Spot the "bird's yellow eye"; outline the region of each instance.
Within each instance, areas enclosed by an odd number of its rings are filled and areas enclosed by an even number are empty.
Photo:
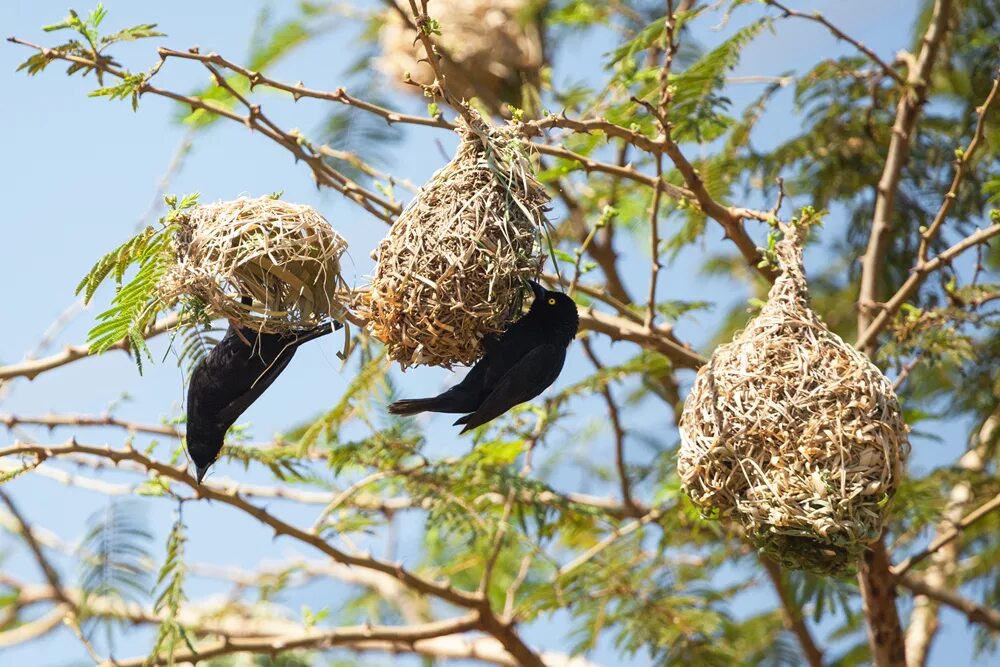
[[[555,305],[556,301],[556,299],[554,298],[549,298],[548,300],[548,304],[551,305]]]

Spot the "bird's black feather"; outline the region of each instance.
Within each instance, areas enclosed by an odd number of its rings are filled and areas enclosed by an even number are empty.
[[[299,345],[332,332],[343,325],[336,323],[328,323],[298,334],[269,334],[231,325],[222,340],[194,369],[188,390],[186,439],[188,451],[196,466],[199,481],[221,451],[226,431],[256,401],[286,368]]]
[[[463,432],[488,422],[515,406],[536,397],[556,380],[563,367],[567,347],[578,331],[578,314],[574,302],[565,294],[546,290],[536,283],[531,282],[535,298],[528,313],[510,326],[499,338],[488,338],[483,341],[485,354],[460,383],[435,397],[395,401],[388,407],[391,414],[410,415],[422,412],[463,413],[454,425],[464,425]]]

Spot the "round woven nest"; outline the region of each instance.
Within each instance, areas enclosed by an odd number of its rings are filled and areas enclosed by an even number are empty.
[[[440,66],[451,93],[462,100],[484,95],[491,98],[483,101],[495,106],[499,101],[520,104],[520,91],[525,82],[536,87],[540,84],[539,72],[544,63],[541,34],[532,18],[532,3],[527,0],[435,0],[429,7],[430,14],[440,25],[441,35],[435,37],[450,57],[441,59]],[[390,8],[384,15],[384,21],[379,31],[380,55],[374,64],[397,85],[412,92],[420,92],[419,88],[404,83],[407,73],[413,81],[428,85],[433,84],[434,74],[423,60],[424,54],[416,32],[405,23],[398,12]],[[404,0],[395,0],[404,13],[411,14],[409,4]]]
[[[528,280],[538,277],[543,259],[540,240],[549,198],[532,174],[525,144],[517,139],[510,128],[490,128],[483,124],[473,128],[464,125],[458,130],[462,140],[453,159],[433,176],[403,212],[373,254],[377,264],[370,291],[363,292],[356,305],[373,335],[385,343],[389,357],[405,367],[416,364],[450,367],[455,364],[471,364],[481,356],[481,338],[500,333],[518,310]]]
[[[852,570],[866,547],[880,536],[888,506],[900,481],[903,463],[909,451],[906,426],[891,383],[868,358],[830,331],[811,309],[797,227],[789,227],[776,249],[782,272],[770,290],[768,302],[742,332],[716,350],[709,363],[700,370],[683,409],[678,469],[685,491],[706,515],[735,518],[758,548],[785,566],[829,575]]]
[[[200,206],[178,213],[173,220],[175,227],[172,239],[175,262],[166,272],[159,285],[160,298],[169,304],[184,295],[196,297],[205,303],[211,316],[230,318],[249,328],[267,333],[282,333],[304,330],[343,315],[346,287],[340,272],[340,259],[347,247],[346,242],[315,209],[268,197],[239,199]],[[244,303],[246,297],[252,297],[252,304]]]

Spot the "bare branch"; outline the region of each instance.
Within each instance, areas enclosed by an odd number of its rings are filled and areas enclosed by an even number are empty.
[[[838,39],[848,42],[877,65],[883,73],[904,87],[907,83],[896,69],[884,61],[876,54],[859,41],[851,37],[835,26],[818,11],[808,14],[794,10],[775,0],[764,0],[765,3],[781,10],[785,17],[795,17],[817,22],[825,27]]]
[[[634,510],[636,516],[641,516],[641,511],[637,509],[632,498],[630,481],[625,460],[625,432],[622,426],[618,407],[608,385],[604,384],[599,390],[605,401],[613,431],[615,443],[615,464],[617,469],[623,505]],[[584,338],[582,343],[585,354],[598,371],[604,370],[604,366],[595,354],[588,339]]]
[[[960,519],[951,529],[940,534],[923,550],[906,559],[891,569],[892,574],[897,577],[904,575],[917,564],[941,548],[959,537],[963,531],[1000,507],[1000,493]]]
[[[984,135],[986,117],[997,96],[1000,89],[1000,76],[994,79],[992,87],[984,101],[977,109],[977,120],[972,139],[962,152],[956,156],[954,176],[948,191],[945,195],[932,223],[922,234],[918,254],[918,260],[922,262],[927,260],[930,243],[938,233],[958,195],[958,191],[970,163]]]
[[[474,613],[456,619],[432,622],[414,626],[363,626],[347,627],[324,631],[313,631],[297,636],[284,636],[277,638],[252,638],[230,637],[213,645],[199,647],[197,653],[187,652],[174,653],[171,659],[164,657],[149,658],[143,657],[104,663],[100,667],[147,667],[188,662],[195,662],[236,653],[274,653],[302,648],[325,649],[361,641],[375,641],[409,643],[432,638],[456,634],[476,629],[477,622]]]
[[[580,308],[580,329],[601,333],[616,341],[625,340],[636,343],[647,349],[659,352],[670,359],[679,368],[697,369],[708,361],[702,356],[676,340],[671,333],[662,332],[660,327],[654,327],[651,333],[644,325],[588,308]]]
[[[895,200],[903,168],[908,158],[910,146],[914,138],[917,120],[925,102],[932,68],[940,45],[946,33],[952,0],[935,0],[932,16],[916,63],[909,71],[905,88],[900,96],[885,164],[878,184],[871,232],[867,248],[863,258],[859,304],[858,331],[860,340],[872,321],[872,307],[878,300],[883,263],[890,237],[895,209]],[[864,345],[857,346],[871,355],[874,351],[873,341],[869,338]]]
[[[61,415],[52,414],[39,417],[20,417],[16,415],[0,414],[0,424],[10,429],[21,425],[44,426],[50,429],[61,426],[88,427],[109,427],[120,428],[131,434],[144,433],[177,438],[181,437],[180,432],[172,426],[162,425],[141,424],[117,418],[113,416]]]
[[[938,601],[930,596],[917,593],[914,598],[909,624],[906,631],[906,645],[909,667],[925,667],[930,651],[931,645],[940,626]],[[932,563],[922,574],[920,581],[931,589],[954,586],[955,574],[961,550],[957,540],[942,546],[931,555]],[[1000,424],[1000,412],[996,412],[986,419],[976,435],[969,450],[959,459],[958,468],[969,475],[982,471],[987,461],[987,448]],[[972,483],[964,475],[954,485],[948,494],[948,502],[944,509],[937,528],[937,538],[947,533],[962,517],[974,495]]]
[[[6,366],[0,367],[0,380],[8,380],[18,377],[25,377],[31,380],[43,372],[54,369],[86,357],[90,356],[90,346],[86,345],[68,346],[60,353],[37,360],[30,360]],[[172,314],[154,323],[144,335],[147,340],[169,331],[177,325],[179,319],[176,314]],[[131,344],[127,339],[123,339],[108,348],[108,350],[131,350]]]
[[[252,88],[260,86],[288,93],[296,100],[303,98],[311,98],[335,102],[356,108],[383,118],[388,125],[405,124],[452,129],[456,126],[439,117],[433,118],[404,114],[351,96],[342,86],[330,91],[308,88],[301,83],[289,84],[270,78],[259,72],[247,69],[215,53],[201,54],[195,51],[182,51],[166,48],[159,48],[158,53],[162,59],[175,58],[194,60],[219,66],[239,74],[248,80]]]
[[[403,585],[419,593],[431,596],[459,607],[474,610],[478,613],[478,627],[499,640],[512,655],[527,666],[542,667],[540,659],[521,639],[511,623],[505,623],[495,616],[486,597],[482,594],[454,588],[448,583],[440,583],[423,578],[407,570],[403,565],[390,563],[365,555],[356,555],[339,550],[318,536],[279,519],[268,511],[247,501],[239,495],[224,493],[207,486],[202,486],[187,472],[152,459],[133,449],[119,450],[111,448],[82,445],[72,440],[62,445],[45,445],[29,443],[19,443],[0,451],[0,457],[32,455],[42,459],[64,455],[81,454],[105,458],[114,461],[129,461],[137,463],[166,479],[185,485],[201,496],[235,508],[254,518],[274,531],[275,536],[285,535],[318,550],[337,562],[382,573],[396,578]]]
[[[802,611],[789,592],[783,580],[780,566],[769,558],[763,556],[759,559],[772,583],[781,605],[785,627],[794,633],[799,642],[805,657],[811,667],[823,667],[823,652],[818,648],[802,615]]]
[[[917,594],[925,596],[964,613],[970,622],[984,625],[994,631],[1000,631],[1000,611],[965,598],[950,589],[929,584],[921,577],[908,573],[896,578],[898,583]]]
[[[969,249],[986,242],[991,238],[1000,234],[1000,223],[996,223],[988,227],[978,230],[926,262],[922,262],[915,267],[906,281],[886,303],[880,306],[879,314],[860,333],[855,345],[859,349],[871,348],[878,334],[888,325],[892,318],[899,310],[916,292],[929,275]]]

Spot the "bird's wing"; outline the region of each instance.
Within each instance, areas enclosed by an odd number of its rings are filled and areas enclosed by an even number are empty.
[[[544,344],[535,348],[523,357],[507,371],[476,410],[464,421],[465,425],[463,432],[488,422],[504,413],[511,408],[534,398],[555,381],[562,369],[565,359],[566,349],[560,345]]]
[[[286,368],[294,355],[296,347],[290,344],[280,352],[257,377],[252,379],[252,385],[219,410],[218,416],[219,422],[232,425],[264,392]]]
[[[218,412],[219,422],[231,425],[256,401],[286,368],[300,345],[332,332],[338,323],[326,323],[309,330],[295,334],[260,334],[251,330],[243,330],[245,337],[256,342],[249,348],[244,344],[236,346],[236,350],[223,363],[228,365],[241,364],[243,369],[230,368],[224,369],[223,373],[242,378],[244,385],[237,388],[239,392],[223,405]]]

